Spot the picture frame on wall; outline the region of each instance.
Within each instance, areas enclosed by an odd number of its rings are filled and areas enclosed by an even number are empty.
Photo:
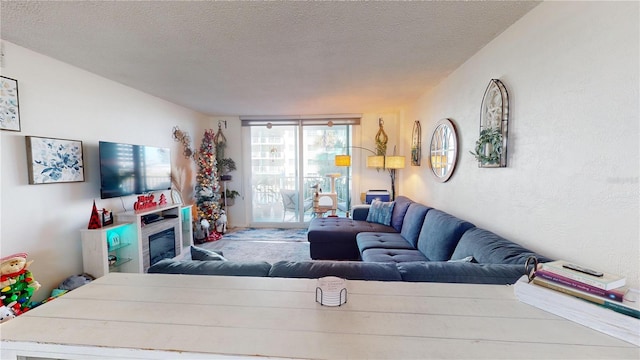
[[[85,182],[84,170],[82,141],[31,136],[26,136],[26,141],[29,184],[41,184],[75,182]]]
[[[0,130],[15,131],[20,131],[19,95],[18,94],[18,82],[16,79],[0,76]]]

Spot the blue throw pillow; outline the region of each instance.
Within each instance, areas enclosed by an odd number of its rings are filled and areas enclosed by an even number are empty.
[[[199,247],[191,246],[191,260],[210,261],[228,261],[224,256],[223,258],[222,252],[219,253],[205,249]]]
[[[393,209],[395,202],[383,202],[376,199],[371,204],[367,217],[366,221],[385,225],[390,226]]]

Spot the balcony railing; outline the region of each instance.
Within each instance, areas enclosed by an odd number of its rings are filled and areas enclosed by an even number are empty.
[[[292,213],[290,212],[286,213],[281,190],[297,190],[297,177],[285,177],[273,175],[261,175],[262,179],[256,184],[252,185],[251,189],[253,202],[252,206],[253,210],[253,222],[299,222],[298,212]],[[302,194],[303,204],[313,200],[316,189],[312,187],[317,184],[325,192],[330,192],[330,179],[324,176],[308,176],[303,178]],[[348,209],[348,203],[347,198],[349,194],[345,177],[336,178],[336,191],[338,198],[338,202],[339,214],[343,215]],[[304,212],[304,222],[309,221],[314,215],[312,207]]]

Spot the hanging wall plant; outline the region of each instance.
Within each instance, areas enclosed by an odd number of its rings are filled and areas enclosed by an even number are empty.
[[[498,129],[491,128],[481,130],[479,139],[476,142],[475,152],[470,152],[481,165],[494,164],[498,164],[502,154],[502,143],[503,139],[502,134]]]
[[[479,167],[507,167],[507,136],[509,112],[509,107],[508,94],[504,85],[500,80],[492,79],[487,87],[482,100],[480,119],[480,135],[476,145],[475,152],[470,153],[475,156]]]
[[[222,123],[224,123],[226,129],[226,121],[218,121],[218,131],[214,137],[214,141],[216,152],[216,160],[220,176],[220,181],[230,181],[233,177],[228,173],[237,169],[235,161],[233,159],[224,157],[224,150],[227,145],[227,140],[222,131]]]

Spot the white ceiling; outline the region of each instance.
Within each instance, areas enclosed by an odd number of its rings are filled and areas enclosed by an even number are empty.
[[[1,38],[145,92],[209,115],[277,115],[351,113],[392,111],[414,100],[434,86],[509,26],[539,3],[533,1],[477,2],[236,2],[187,1],[93,2],[6,1],[1,2]]]

